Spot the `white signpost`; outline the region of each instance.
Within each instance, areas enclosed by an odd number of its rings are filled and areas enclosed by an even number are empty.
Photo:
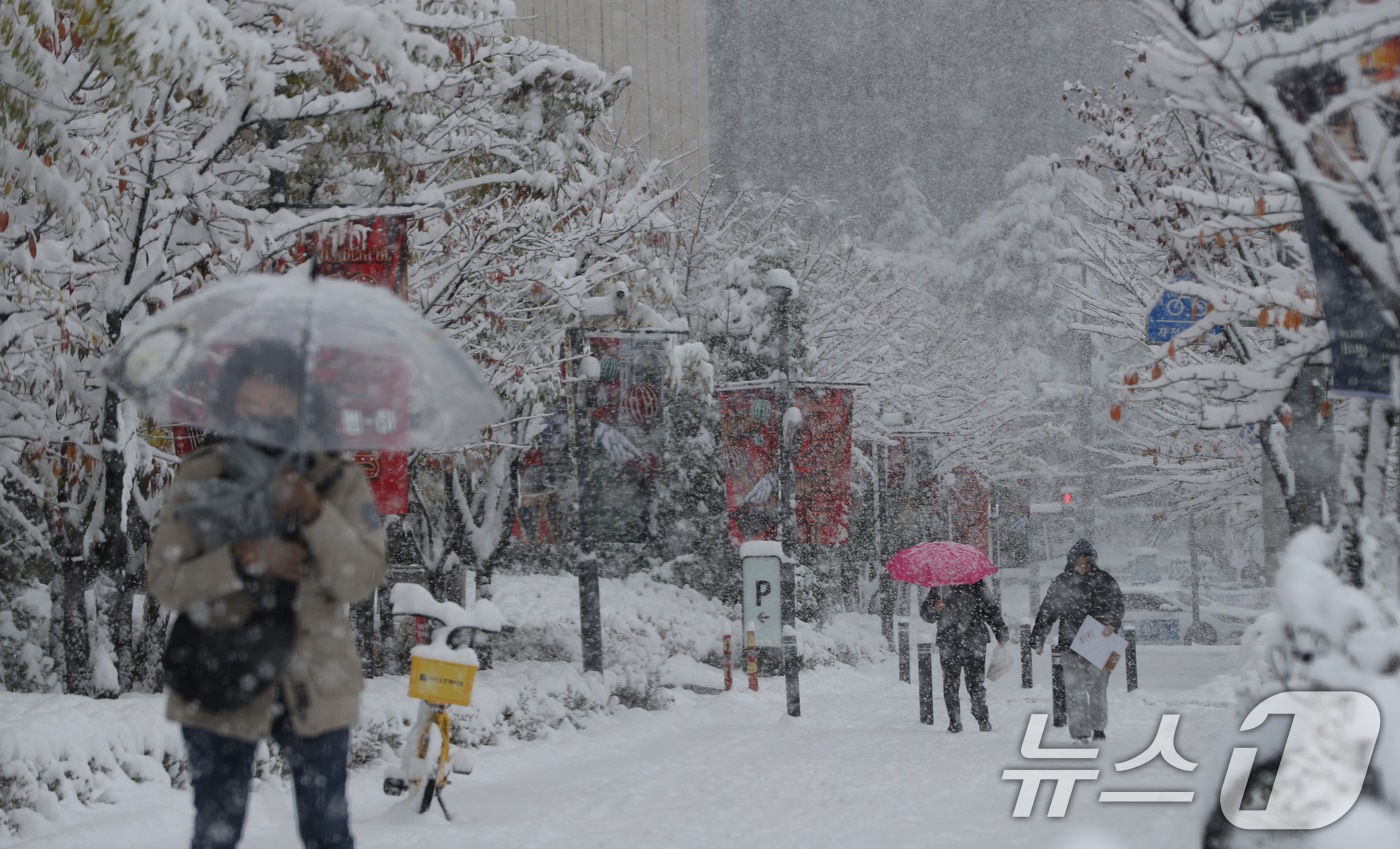
[[[754,623],[756,646],[778,648],[782,646],[782,632],[780,598],[781,562],[779,556],[743,556],[743,611],[744,623]]]

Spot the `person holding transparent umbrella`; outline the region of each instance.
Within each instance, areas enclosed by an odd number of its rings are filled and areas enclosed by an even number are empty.
[[[358,719],[360,664],[349,625],[347,605],[371,594],[387,572],[383,533],[368,484],[355,466],[327,452],[290,453],[277,448],[300,425],[305,376],[292,345],[260,339],[233,350],[221,371],[214,405],[228,435],[188,456],[180,467],[153,539],[148,567],[148,589],[157,600],[182,614],[173,628],[165,659],[169,698],[167,716],[182,725],[196,805],[194,849],[235,846],[241,834],[257,740],[276,739],[293,772],[299,831],[306,847],[352,847],[345,790],[350,728]]]
[[[347,605],[372,594],[387,570],[377,505],[358,466],[343,459],[340,450],[436,445],[455,437],[465,441],[500,415],[500,405],[462,354],[401,301],[358,284],[288,277],[257,277],[226,283],[179,303],[115,348],[100,372],[119,390],[138,401],[159,422],[193,423],[217,434],[212,443],[184,458],[161,513],[148,560],[148,590],[165,605],[179,612],[164,656],[169,718],[183,725],[196,808],[193,848],[235,847],[241,836],[256,745],[261,739],[277,739],[292,771],[299,833],[307,849],[353,847],[345,791],[350,727],[357,723],[362,680]],[[436,431],[455,417],[461,428]]]

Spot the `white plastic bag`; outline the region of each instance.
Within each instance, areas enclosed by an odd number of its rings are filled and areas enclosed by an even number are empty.
[[[986,675],[987,679],[995,681],[1012,669],[1013,663],[1012,656],[1007,643],[999,643],[992,651]]]

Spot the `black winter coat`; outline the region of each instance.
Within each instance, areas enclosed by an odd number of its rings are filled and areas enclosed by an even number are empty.
[[[1078,574],[1072,565],[1067,565],[1064,572],[1052,582],[1039,609],[1031,636],[1031,645],[1039,649],[1043,644],[1053,623],[1059,619],[1059,648],[1068,649],[1086,618],[1091,616],[1100,622],[1117,630],[1121,629],[1124,606],[1123,594],[1116,580],[1106,572],[1093,565],[1085,575]]]
[[[1009,640],[1009,631],[1005,623],[998,603],[993,597],[985,581],[980,581],[975,584],[934,588],[921,605],[920,613],[925,622],[938,623],[937,644],[941,651],[954,644],[984,646],[988,641],[988,628],[995,634],[998,643]],[[936,601],[941,597],[945,606],[941,614],[935,610]]]

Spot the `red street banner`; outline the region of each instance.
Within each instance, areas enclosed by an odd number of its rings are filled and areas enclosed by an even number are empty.
[[[630,334],[589,337],[591,355],[599,360],[600,374],[597,400],[592,412],[593,430],[588,495],[583,508],[589,511],[591,536],[599,542],[641,542],[650,538],[654,508],[655,475],[659,469],[664,448],[663,405],[667,361],[667,338],[658,335]]]
[[[342,278],[384,288],[406,298],[408,248],[406,216],[378,216],[373,218],[353,220],[332,231],[309,234],[297,244],[294,254],[316,256],[318,276]],[[381,515],[400,515],[408,513],[408,452],[392,451],[358,451],[354,457],[364,470]],[[396,415],[407,422],[407,397],[393,399],[365,399],[366,415]],[[329,364],[318,363],[318,377],[333,379],[333,372],[356,373],[355,369],[392,368],[393,364],[362,362]],[[355,427],[357,422],[341,422],[342,427]]]
[[[776,537],[781,519],[777,475],[777,446],[779,422],[775,413],[774,390],[768,387],[719,391],[721,437],[731,544],[736,545],[753,540],[770,540]]]
[[[851,442],[853,390],[802,386],[796,392],[796,404],[802,415],[798,446],[794,457],[796,498],[797,542],[801,544],[846,544],[849,536],[851,477]]]
[[[329,231],[309,234],[299,243],[294,253],[316,256],[318,276],[340,278],[388,289],[404,298],[407,293],[408,223],[406,216],[379,216],[374,218],[352,220],[344,226]]]
[[[946,481],[951,499],[952,542],[975,546],[990,558],[990,502],[991,488],[989,479],[982,473],[966,466],[955,468],[950,480]]]

